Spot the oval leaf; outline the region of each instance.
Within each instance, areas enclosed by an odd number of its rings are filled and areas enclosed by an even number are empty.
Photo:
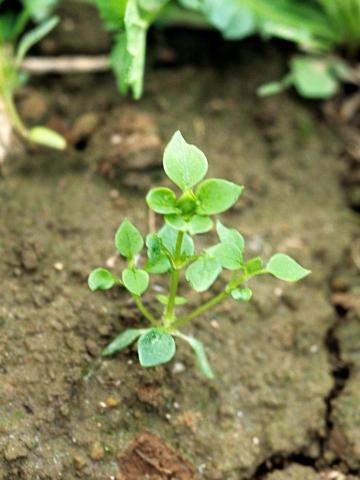
[[[113,354],[124,349],[130,345],[141,335],[147,332],[149,329],[128,329],[123,332],[116,337],[102,352],[102,356],[108,356]]]
[[[97,268],[91,272],[88,278],[88,284],[89,288],[93,291],[100,290],[106,290],[112,288],[117,281],[116,277],[109,271],[103,268]]]
[[[219,221],[217,221],[216,226],[216,228],[220,241],[224,243],[232,243],[236,245],[241,251],[243,251],[245,246],[245,242],[243,237],[237,230],[233,228],[229,228],[225,226]]]
[[[185,276],[187,281],[189,281],[193,288],[198,292],[202,292],[208,289],[214,282],[216,280],[222,269],[220,264],[218,260],[206,254],[204,254],[194,262],[187,268]]]
[[[193,145],[187,143],[184,139],[179,130],[173,136],[164,151],[163,164],[166,175],[183,191],[190,189],[204,177],[207,171],[208,165],[207,160],[203,152]]]
[[[146,367],[152,367],[169,362],[175,354],[176,348],[175,342],[172,336],[167,333],[154,328],[140,337],[138,344],[138,353],[141,366]]]
[[[148,273],[144,270],[138,269],[130,269],[128,268],[123,271],[122,275],[122,279],[125,286],[130,292],[136,295],[141,296],[145,292],[148,287],[149,283],[149,277]]]
[[[60,150],[64,150],[66,147],[66,141],[63,136],[56,132],[46,127],[37,126],[30,129],[28,133],[28,137],[30,141],[36,143],[52,148]]]
[[[146,200],[149,207],[157,213],[162,214],[173,214],[180,213],[180,209],[176,208],[176,195],[171,189],[163,187],[158,187],[150,190],[146,197]]]
[[[267,265],[267,270],[269,273],[282,280],[290,282],[294,282],[299,280],[305,277],[311,273],[311,271],[304,268],[292,258],[285,254],[279,253],[272,256]]]
[[[197,190],[196,195],[198,202],[198,207],[197,212],[200,214],[210,215],[223,212],[229,209],[238,199],[243,189],[243,187],[222,179],[209,179],[200,184]]]
[[[118,229],[115,236],[115,245],[118,250],[120,254],[129,259],[133,258],[136,254],[140,252],[143,247],[144,243],[143,239],[138,229],[126,218],[121,224]]]

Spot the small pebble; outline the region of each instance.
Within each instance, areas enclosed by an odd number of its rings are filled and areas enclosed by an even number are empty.
[[[258,437],[253,437],[252,441],[255,446],[259,445],[260,441]]]
[[[107,407],[110,408],[114,408],[118,406],[120,401],[112,397],[109,397],[105,402]]]
[[[20,458],[24,458],[28,456],[28,451],[24,445],[20,440],[16,439],[10,439],[6,446],[4,453],[4,456],[7,461],[12,461],[16,460]]]
[[[56,262],[54,265],[54,269],[58,271],[62,271],[64,268],[64,267],[63,263],[59,262]]]
[[[319,350],[319,346],[314,344],[314,346],[313,344],[310,348],[310,352],[313,353],[317,353]]]
[[[79,455],[75,455],[73,458],[73,463],[76,470],[81,470],[85,467],[86,463],[86,461],[83,457]]]
[[[211,326],[215,329],[219,329],[219,323],[215,320],[211,320],[210,325],[211,323]]]
[[[180,362],[176,362],[174,365],[172,370],[174,374],[176,374],[184,372],[186,369],[185,365],[184,364]]]
[[[104,454],[105,454],[104,450],[102,446],[99,442],[94,442],[91,447],[90,454],[90,458],[95,461],[98,461],[104,458]]]

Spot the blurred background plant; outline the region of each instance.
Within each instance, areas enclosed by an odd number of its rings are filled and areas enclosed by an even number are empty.
[[[163,27],[178,23],[198,27],[212,27],[218,29],[226,40],[239,40],[254,34],[260,34],[264,39],[277,38],[295,43],[306,54],[294,56],[291,60],[289,72],[282,80],[262,86],[259,90],[259,94],[266,95],[277,93],[292,85],[302,97],[328,99],[337,92],[342,81],[356,82],[347,60],[354,58],[360,47],[360,0],[176,0],[95,0],[107,29],[114,33],[114,44],[111,55],[111,64],[116,76],[119,88],[122,93],[132,92],[136,100],[142,95],[146,47],[146,34],[152,24]]]
[[[14,3],[9,0],[0,0],[0,117],[1,121],[0,128],[0,160],[5,155],[8,143],[10,142],[11,131],[12,127],[24,138],[32,142],[39,143],[54,148],[61,149],[65,148],[66,143],[63,137],[57,133],[45,127],[35,126],[29,129],[25,126],[17,111],[14,100],[14,95],[18,87],[26,82],[27,77],[21,68],[22,61],[31,47],[42,39],[57,25],[59,18],[50,14],[56,5],[56,0],[22,0],[18,7],[14,9]],[[24,33],[25,29],[31,23],[31,28]]]

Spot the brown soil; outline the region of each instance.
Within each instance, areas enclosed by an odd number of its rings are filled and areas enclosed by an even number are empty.
[[[359,272],[351,248],[359,224],[347,206],[341,184],[343,144],[318,113],[287,94],[265,100],[257,99],[254,86],[279,74],[278,57],[272,51],[262,52],[265,57],[250,55],[252,43],[231,47],[237,59],[219,68],[208,64],[198,69],[190,64],[148,72],[144,98],[137,105],[118,96],[111,76],[72,77],[26,87],[19,98],[21,108],[26,110],[26,101],[36,89],[39,100],[45,104],[37,118],[64,131],[73,145],[65,155],[38,149],[24,152],[20,149],[8,159],[7,174],[0,182],[1,289],[0,298],[0,480],[108,479],[197,478],[210,480],[359,479],[359,311],[354,307],[334,308],[333,292],[353,294]],[[217,380],[208,382],[197,373],[191,353],[180,343],[175,360],[166,366],[143,371],[132,349],[108,359],[100,358],[100,350],[123,328],[144,323],[122,290],[93,294],[87,290],[86,277],[93,267],[108,264],[118,271],[122,261],[114,254],[113,233],[123,217],[128,216],[145,232],[154,221],[145,208],[144,194],[150,185],[166,182],[162,175],[160,151],[175,129],[206,152],[212,176],[224,177],[247,186],[242,201],[223,220],[239,228],[245,236],[249,255],[261,254],[266,259],[275,251],[287,252],[314,271],[310,278],[294,286],[264,278],[253,283],[254,299],[247,307],[227,302],[219,309],[195,321],[188,329],[205,343]],[[350,269],[354,275],[341,284],[341,279]],[[326,476],[331,469],[344,477]],[[155,308],[148,294],[149,308]]]

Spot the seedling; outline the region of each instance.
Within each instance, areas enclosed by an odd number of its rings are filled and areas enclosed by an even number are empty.
[[[48,128],[41,126],[35,126],[29,129],[25,125],[17,112],[14,100],[14,96],[18,87],[23,84],[26,78],[21,68],[21,64],[29,49],[49,33],[57,24],[59,20],[56,16],[49,16],[51,8],[55,5],[56,0],[23,0],[23,8],[17,15],[10,11],[0,12],[0,108],[5,110],[8,120],[19,135],[28,141],[41,144],[57,149],[63,149],[67,146],[65,139],[59,134]],[[29,20],[38,23],[33,29],[21,35]],[[4,0],[0,0],[1,5]]]
[[[270,274],[284,281],[295,282],[311,273],[286,254],[280,253],[273,255],[265,266],[260,257],[246,258],[244,254],[245,240],[236,229],[227,227],[217,220],[215,224],[219,242],[198,252],[194,244],[194,236],[211,231],[215,225],[212,216],[225,212],[233,206],[243,191],[243,187],[226,180],[215,178],[203,180],[207,172],[208,164],[204,153],[195,146],[187,143],[179,131],[173,135],[164,152],[163,165],[165,173],[178,189],[179,193],[167,187],[156,187],[145,196],[149,208],[164,218],[164,224],[158,232],[146,236],[147,258],[143,260],[141,253],[144,247],[144,240],[138,229],[127,219],[122,222],[115,236],[115,245],[121,256],[127,260],[127,266],[120,277],[103,268],[96,268],[89,276],[88,283],[91,290],[106,290],[116,286],[124,287],[129,292],[142,315],[149,323],[149,327],[128,329],[118,335],[103,351],[103,355],[107,356],[124,349],[136,341],[140,364],[144,367],[151,367],[169,362],[173,358],[176,348],[175,339],[185,340],[195,353],[199,367],[204,375],[210,379],[214,376],[201,341],[179,331],[192,320],[230,297],[236,302],[249,302],[253,294],[247,282],[255,276]],[[222,273],[229,271],[225,285],[220,292],[193,310],[178,314],[178,309],[186,305],[186,298],[177,294],[182,272],[188,285],[199,293],[208,290]],[[170,277],[168,295],[156,295],[157,301],[164,307],[161,317],[152,313],[142,301],[142,297],[150,286],[150,275],[166,275]]]

